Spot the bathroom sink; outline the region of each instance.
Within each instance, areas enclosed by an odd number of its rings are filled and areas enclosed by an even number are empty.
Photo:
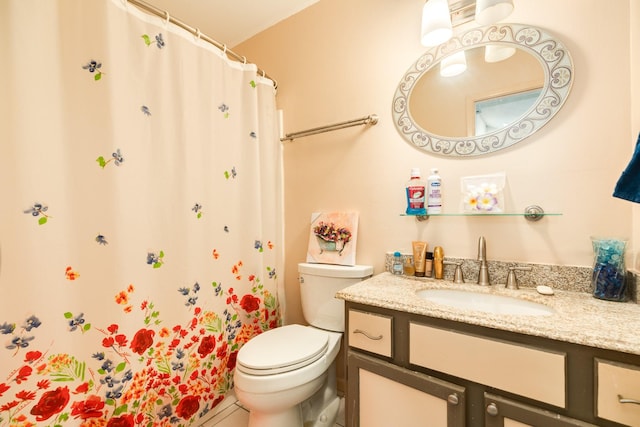
[[[460,309],[465,309],[497,314],[538,316],[545,316],[555,313],[554,309],[546,305],[513,297],[500,295],[459,290],[439,289],[428,289],[415,292],[417,296],[422,299],[438,304]]]

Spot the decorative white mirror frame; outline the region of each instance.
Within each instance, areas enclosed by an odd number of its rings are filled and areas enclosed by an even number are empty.
[[[540,28],[517,24],[498,24],[474,29],[456,35],[446,43],[430,49],[417,60],[404,75],[398,86],[393,98],[392,113],[395,126],[403,138],[416,147],[425,151],[442,156],[469,157],[491,153],[508,147],[529,137],[551,120],[560,109],[568,97],[573,81],[573,66],[569,52],[562,43]],[[438,65],[443,58],[459,51],[494,43],[509,45],[522,49],[534,56],[543,66],[545,77],[542,92],[534,105],[521,117],[501,130],[478,136],[462,137],[448,137],[436,135],[420,127],[413,118],[409,110],[409,98],[412,88],[422,75]]]

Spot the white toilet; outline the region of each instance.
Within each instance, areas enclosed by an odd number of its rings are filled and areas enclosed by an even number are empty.
[[[333,427],[339,408],[339,400],[336,389],[335,359],[340,347],[344,325],[344,302],[334,298],[335,292],[373,275],[372,266],[347,266],[301,263],[298,268],[303,315],[310,326],[292,324],[267,331],[251,339],[239,350],[234,378],[235,397],[250,411],[248,427]]]

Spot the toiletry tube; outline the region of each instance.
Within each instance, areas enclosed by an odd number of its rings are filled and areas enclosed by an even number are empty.
[[[444,255],[443,248],[439,246],[436,246],[433,251],[434,257],[433,263],[434,269],[434,277],[437,279],[443,279],[443,267]]]
[[[412,242],[415,271],[415,276],[420,277],[425,277],[425,257],[428,244],[426,242],[416,241]]]

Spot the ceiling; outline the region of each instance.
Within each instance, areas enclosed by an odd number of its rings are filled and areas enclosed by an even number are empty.
[[[183,22],[191,27],[199,29],[201,33],[231,48],[286,18],[315,3],[320,0],[144,0],[149,4],[166,11],[173,17]]]

